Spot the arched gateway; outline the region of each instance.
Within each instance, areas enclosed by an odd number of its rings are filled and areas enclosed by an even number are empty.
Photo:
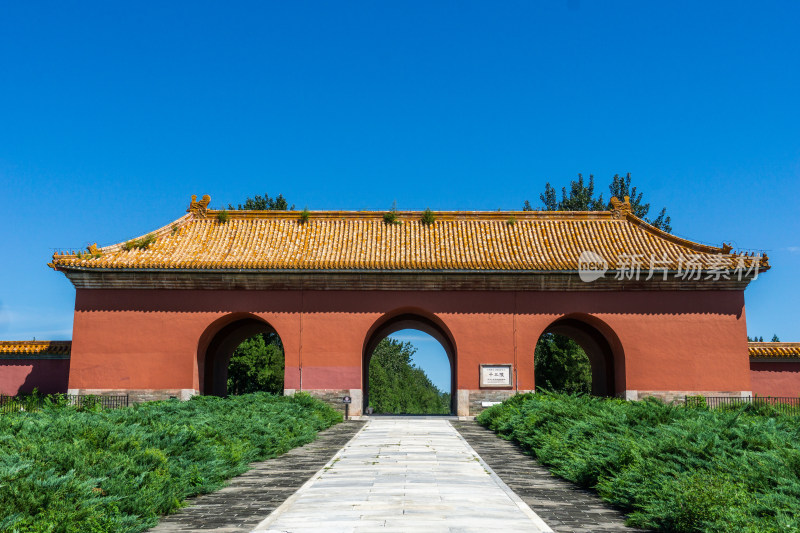
[[[434,316],[428,316],[426,312],[414,310],[400,310],[388,314],[377,321],[369,331],[365,340],[362,363],[363,407],[366,408],[369,404],[369,365],[373,352],[380,341],[393,333],[406,329],[419,330],[431,336],[442,345],[449,360],[451,372],[451,385],[450,389],[451,397],[451,410],[454,414],[457,410],[454,392],[457,388],[457,367],[455,343],[451,334],[441,320]]]
[[[200,394],[223,396],[227,395],[228,367],[234,351],[243,341],[257,334],[277,333],[269,323],[253,315],[242,313],[234,313],[215,321],[201,337],[198,348],[198,380]]]
[[[285,393],[303,390],[340,405],[342,395],[353,397],[351,413],[358,414],[368,395],[366,371],[372,347],[387,334],[410,326],[431,334],[443,344],[452,365],[453,410],[461,415],[475,414],[487,404],[534,387],[534,346],[544,331],[568,335],[582,346],[591,360],[595,393],[636,399],[650,394],[666,398],[686,394],[742,395],[751,391],[743,292],[749,281],[768,268],[767,260],[683,240],[654,228],[633,215],[628,201],[612,200],[612,212],[442,212],[424,223],[419,212],[399,212],[395,223],[384,220],[383,213],[363,212],[221,212],[208,209],[208,195],[198,202],[194,196],[186,215],[142,238],[81,253],[56,253],[50,266],[64,273],[77,288],[69,384],[72,393],[129,393],[134,400],[222,392],[224,369],[234,344],[246,336],[267,331],[279,333],[285,354]]]

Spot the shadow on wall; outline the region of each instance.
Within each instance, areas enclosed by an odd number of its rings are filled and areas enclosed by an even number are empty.
[[[302,310],[308,313],[350,312],[357,313],[386,312],[387,303],[396,308],[411,305],[426,309],[433,314],[450,313],[487,313],[508,314],[516,310],[517,314],[540,315],[566,315],[577,309],[589,314],[632,314],[655,315],[712,314],[741,316],[744,305],[744,291],[660,291],[655,297],[652,291],[603,292],[601,296],[594,292],[519,291],[515,305],[515,291],[375,291],[374,297],[365,297],[364,291],[306,291],[302,302],[299,290],[276,291],[244,290],[177,290],[94,289],[77,291],[75,312],[111,311],[180,312],[186,313],[221,312],[236,312],[245,309],[250,313],[269,312],[296,313]]]
[[[0,394],[9,395],[15,395],[21,393],[31,393],[36,387],[41,394],[66,393],[68,388],[69,365],[70,359],[2,359],[0,363]]]

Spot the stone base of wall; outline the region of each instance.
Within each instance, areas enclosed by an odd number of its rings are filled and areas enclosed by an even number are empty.
[[[686,396],[697,396],[699,395],[709,397],[741,397],[752,396],[752,391],[676,391],[672,390],[664,391],[642,390],[626,390],[623,397],[627,400],[642,400],[648,397],[653,397],[658,398],[668,403],[677,402],[682,402]]]
[[[173,398],[181,400],[188,400],[193,396],[199,394],[199,391],[192,389],[135,389],[131,390],[127,389],[69,389],[67,393],[70,395],[88,395],[109,396],[128,395],[129,403],[137,403],[149,401],[166,400]]]
[[[457,412],[458,416],[465,416],[474,417],[493,404],[502,402],[517,394],[534,392],[529,390],[507,390],[485,389],[471,390],[459,389],[457,399]]]
[[[351,400],[348,411],[350,417],[362,415],[362,410],[363,398],[361,389],[311,389],[302,391],[323,401],[328,404],[336,410],[345,415],[345,404],[341,401],[345,396],[349,396]],[[299,391],[295,389],[284,389],[284,395],[292,395]]]

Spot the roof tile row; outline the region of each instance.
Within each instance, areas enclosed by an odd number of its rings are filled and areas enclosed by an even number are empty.
[[[658,266],[673,270],[695,266],[707,271],[715,266],[729,268],[754,266],[759,262],[762,270],[769,268],[766,258],[752,257],[731,253],[730,247],[718,248],[699,244],[662,232],[630,214],[629,209],[601,212],[439,212],[433,224],[424,223],[419,212],[397,212],[398,223],[386,222],[380,212],[310,212],[306,218],[298,212],[258,211],[227,211],[227,221],[220,221],[220,211],[207,210],[195,200],[189,214],[143,238],[103,248],[90,247],[88,252],[56,253],[51,266],[58,269],[238,269],[324,271],[336,270],[443,271],[578,271],[582,252],[591,251],[600,255],[612,270],[634,266],[636,262],[646,271],[654,261]],[[630,204],[617,202],[616,207]]]

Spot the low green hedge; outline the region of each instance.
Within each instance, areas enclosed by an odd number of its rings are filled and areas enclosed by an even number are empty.
[[[141,531],[156,524],[159,516],[176,510],[188,496],[210,492],[223,486],[225,480],[247,471],[248,463],[275,456],[314,440],[318,431],[341,421],[341,416],[325,404],[304,394],[288,397],[256,393],[226,399],[198,396],[187,402],[174,400],[141,404],[118,410],[85,410],[62,406],[54,406],[35,413],[22,413],[0,416],[0,531],[39,532],[70,532]]]
[[[628,513],[630,525],[650,529],[685,532],[704,531],[759,532],[800,531],[800,418],[776,415],[768,408],[741,407],[711,410],[670,405],[654,400],[635,402],[579,396],[540,393],[516,396],[481,413],[477,420],[507,439],[515,441],[550,468],[553,474],[583,486],[596,489],[602,498]]]

